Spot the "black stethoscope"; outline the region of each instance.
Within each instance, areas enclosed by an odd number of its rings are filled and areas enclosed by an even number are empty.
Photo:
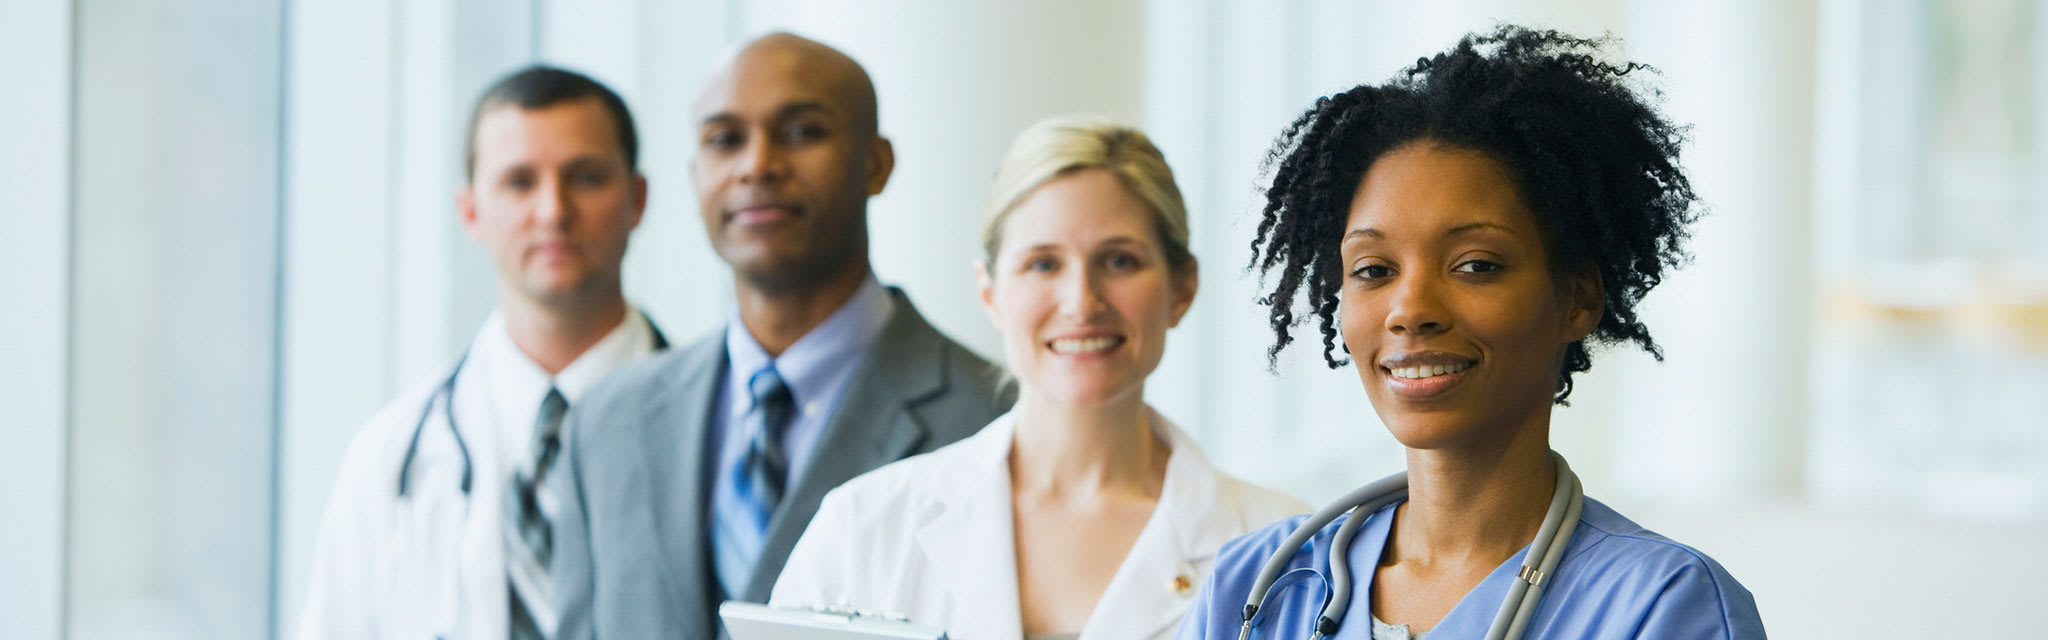
[[[466,349],[447,377],[428,398],[418,419],[402,462],[398,481],[397,496],[403,499],[409,495],[410,471],[418,453],[421,436],[437,402],[443,409],[444,416],[461,456],[463,465],[460,488],[466,498],[469,494],[472,486],[473,466],[471,455],[453,414],[453,393],[456,381],[470,353]],[[652,336],[653,351],[658,352],[665,350],[670,345],[663,334],[649,319],[648,326]]]

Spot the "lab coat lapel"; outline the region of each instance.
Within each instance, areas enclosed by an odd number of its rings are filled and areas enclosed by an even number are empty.
[[[462,533],[461,570],[463,619],[467,623],[464,636],[476,638],[500,638],[509,636],[508,584],[504,556],[503,511],[504,487],[494,480],[503,472],[499,463],[499,431],[493,423],[494,410],[490,403],[494,395],[490,384],[491,352],[480,345],[472,346],[472,357],[477,360],[466,366],[453,394],[456,404],[455,410],[473,465],[472,486],[468,501],[468,516]]]
[[[1154,433],[1172,448],[1159,503],[1080,633],[1081,640],[1154,638],[1171,631],[1192,604],[1218,549],[1242,525],[1235,521],[1235,503],[1218,494],[1216,473],[1192,441],[1156,412],[1151,414]]]
[[[961,443],[971,450],[953,462],[961,466],[934,473],[932,477],[959,477],[967,481],[929,486],[939,507],[931,518],[919,524],[913,536],[932,565],[932,574],[947,582],[946,588],[938,591],[953,601],[947,609],[974,615],[954,615],[954,620],[971,620],[972,627],[948,629],[949,636],[979,640],[1021,640],[1021,632],[1011,490],[1007,461],[1014,431],[1014,418],[1008,414]]]

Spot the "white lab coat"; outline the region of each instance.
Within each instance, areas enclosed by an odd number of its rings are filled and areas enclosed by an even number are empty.
[[[505,358],[523,358],[504,333],[502,316],[492,315],[471,345],[453,390],[454,411],[472,465],[470,493],[465,500],[460,487],[464,461],[439,399],[427,415],[410,475],[409,497],[397,496],[400,468],[426,403],[445,379],[445,373],[402,394],[372,417],[355,436],[337,473],[317,538],[297,636],[303,640],[398,638],[507,638],[509,613],[504,521],[511,474],[505,451],[524,452],[524,444],[507,443],[500,421],[532,422],[533,408],[514,418],[499,403],[505,401],[507,372]],[[560,386],[572,405],[583,390],[623,364],[652,353],[652,328],[636,310],[626,323],[564,370]]]
[[[944,627],[955,640],[1020,640],[1021,629],[1010,480],[1007,463],[1015,428],[1013,414],[1005,414],[972,437],[936,451],[888,465],[850,481],[829,493],[792,553],[770,596],[772,606],[843,607],[907,616],[912,621]],[[1286,516],[1307,512],[1307,505],[1285,495],[1246,483],[1216,471],[1186,435],[1153,411],[1154,430],[1172,448],[1159,503],[1080,633],[1080,640],[1120,640],[1167,637],[1194,600],[1221,544]]]

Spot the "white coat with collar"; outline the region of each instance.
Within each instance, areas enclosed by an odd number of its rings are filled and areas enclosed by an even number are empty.
[[[1022,638],[1008,457],[1015,429],[1014,413],[1001,416],[974,436],[953,445],[883,467],[852,480],[826,495],[818,512],[795,547],[769,598],[771,606],[844,607],[902,615],[913,621],[945,628],[954,640],[1017,640]],[[1155,411],[1150,414],[1155,433],[1172,448],[1157,506],[1080,633],[1080,640],[1167,638],[1193,601],[1221,544],[1285,517],[1309,511],[1307,505],[1285,495],[1246,483],[1214,470],[1192,440]]]
[[[343,458],[323,514],[296,636],[300,640],[366,640],[384,638],[506,638],[509,634],[509,592],[505,551],[505,508],[511,473],[501,454],[508,446],[502,424],[531,426],[539,395],[517,403],[524,412],[512,417],[503,396],[517,391],[509,371],[526,368],[545,390],[548,376],[510,341],[501,313],[493,313],[473,340],[456,372],[451,393],[437,393],[446,377],[418,385],[383,408],[358,431]],[[633,310],[621,325],[576,360],[555,381],[573,405],[582,391],[618,368],[653,353],[661,338],[641,313]],[[419,446],[410,466],[408,495],[398,496],[399,479],[416,430]],[[461,488],[466,448],[472,486],[466,496]],[[452,412],[462,432],[460,445],[448,419]]]

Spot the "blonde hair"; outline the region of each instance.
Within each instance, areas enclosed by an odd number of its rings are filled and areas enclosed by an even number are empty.
[[[1096,116],[1061,116],[1041,120],[1022,131],[1004,157],[994,179],[982,229],[986,263],[993,265],[1002,243],[1002,228],[1009,212],[1045,183],[1080,170],[1099,169],[1113,173],[1122,185],[1150,207],[1168,266],[1176,273],[1183,273],[1195,263],[1189,248],[1189,228],[1185,204],[1164,156],[1142,132]]]

